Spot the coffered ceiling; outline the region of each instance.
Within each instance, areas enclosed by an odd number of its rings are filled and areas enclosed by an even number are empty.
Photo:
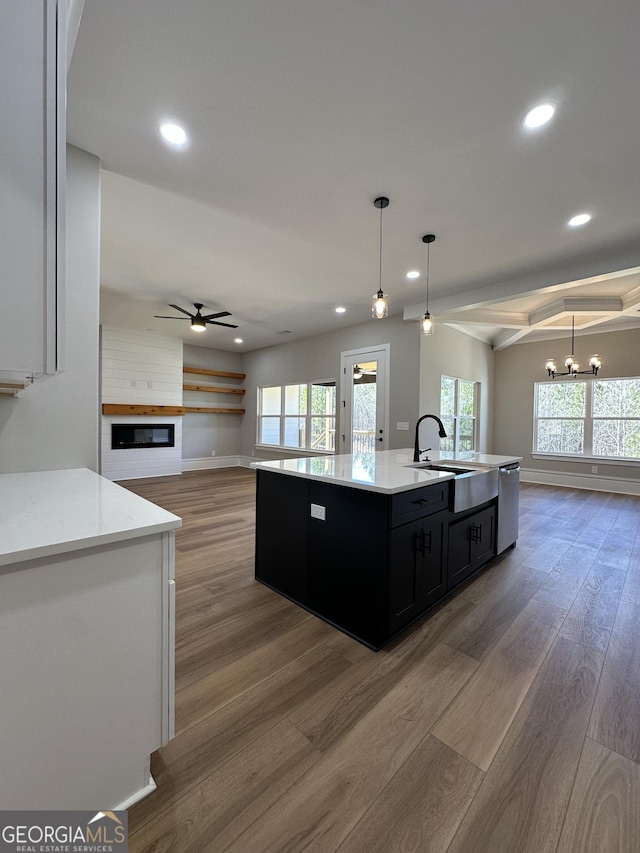
[[[382,193],[392,200],[383,217],[383,286],[389,295],[391,311],[410,320],[425,310],[425,233],[436,233],[430,260],[430,310],[436,317],[502,347],[538,336],[564,335],[571,324],[594,331],[640,325],[638,298],[640,262],[640,50],[640,4],[635,0],[536,0],[536,4],[497,0],[301,0],[86,0],[69,74],[69,142],[99,156],[103,162],[101,287],[103,323],[136,327],[223,349],[252,349],[367,321],[379,274],[379,213],[372,200]],[[196,337],[186,324],[153,319],[172,303],[188,306],[197,300],[213,311],[230,310],[239,330],[212,328]],[[525,131],[520,122],[528,108],[544,100],[556,104],[554,120],[536,131]],[[157,133],[162,120],[178,121],[186,128],[190,142],[180,151],[166,146]],[[586,210],[593,218],[582,228],[569,228],[568,218]],[[410,269],[422,273],[418,279],[405,278]]]

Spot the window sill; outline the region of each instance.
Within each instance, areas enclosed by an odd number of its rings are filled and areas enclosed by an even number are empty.
[[[536,452],[531,454],[532,459],[551,460],[569,462],[578,462],[592,464],[631,467],[640,467],[640,460],[636,460],[610,459],[605,457],[544,453]]]

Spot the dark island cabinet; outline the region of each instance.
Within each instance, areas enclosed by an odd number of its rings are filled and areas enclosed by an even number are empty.
[[[448,512],[441,512],[391,530],[389,560],[389,628],[391,632],[397,631],[417,617],[444,595],[447,590],[446,562],[444,558],[445,536]]]
[[[256,579],[373,649],[379,649],[443,597],[452,588],[495,554],[495,505],[483,507],[481,511],[460,519],[449,510],[451,480],[392,495],[258,469],[256,512]]]
[[[449,525],[448,540],[448,589],[452,588],[464,580],[495,556],[496,552],[496,509],[494,504]]]

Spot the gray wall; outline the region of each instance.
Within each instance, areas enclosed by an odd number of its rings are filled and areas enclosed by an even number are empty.
[[[570,346],[570,336],[553,340],[519,344],[495,353],[496,375],[495,409],[496,413],[494,434],[496,450],[501,453],[523,456],[522,466],[528,469],[576,474],[591,474],[591,462],[534,459],[531,455],[533,438],[533,403],[534,383],[548,378],[544,366],[549,357],[554,356],[558,364],[562,364]],[[604,362],[599,377],[614,378],[640,375],[640,330],[624,330],[615,332],[575,336],[576,359],[586,365],[590,354],[597,352]],[[640,479],[640,469],[636,466],[607,465],[598,461],[598,475],[603,476]]]
[[[69,145],[67,151],[67,187],[66,220],[67,242],[65,299],[66,327],[66,371],[41,380],[26,390],[17,398],[0,398],[0,473],[85,467],[97,471],[98,461],[98,338],[100,197],[100,164],[97,158]]]
[[[478,452],[501,453],[506,452],[497,440],[493,441],[494,429],[494,354],[491,346],[445,325],[436,325],[434,335],[427,337],[421,336],[420,363],[420,414],[440,412],[440,382],[442,374],[480,383],[480,395],[478,417]],[[437,428],[432,420],[421,425],[421,446],[429,444],[436,449],[438,440]],[[416,320],[412,325],[418,325]]]
[[[241,424],[244,416],[233,414],[186,413],[183,419],[182,430],[182,455],[184,460],[210,457],[214,450],[216,457],[241,455]],[[244,372],[242,354],[222,351],[206,347],[185,344],[183,351],[183,365],[239,373]],[[183,396],[184,405],[215,407],[243,408],[247,403],[255,409],[254,397],[249,394],[241,395],[218,395],[207,392],[196,392],[184,391]],[[184,381],[188,384],[206,384],[239,388],[246,387],[242,381],[229,378],[221,378],[191,374],[184,374]]]
[[[420,336],[416,322],[405,322],[399,317],[391,317],[381,321],[374,321],[325,334],[248,353],[243,357],[244,371],[247,375],[245,401],[247,411],[242,424],[242,454],[249,456],[253,455],[265,458],[286,455],[281,452],[270,454],[267,450],[256,451],[256,424],[257,388],[262,385],[304,382],[332,378],[339,380],[341,352],[390,343],[390,368],[389,449],[396,449],[413,445],[413,433],[396,430],[396,421],[408,421],[412,428],[418,416],[420,347]],[[338,409],[338,433],[340,428]]]

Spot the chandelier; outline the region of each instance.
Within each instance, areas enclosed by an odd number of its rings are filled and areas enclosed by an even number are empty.
[[[579,364],[574,357],[574,337],[575,333],[574,322],[574,316],[572,316],[571,349],[571,354],[566,357],[564,364],[567,369],[565,372],[558,372],[555,360],[550,358],[545,366],[548,372],[549,377],[554,378],[561,376],[576,376],[580,374],[588,374],[597,375],[598,371],[602,364],[600,359],[597,354],[592,355],[589,362],[589,369],[583,370],[579,370]]]

